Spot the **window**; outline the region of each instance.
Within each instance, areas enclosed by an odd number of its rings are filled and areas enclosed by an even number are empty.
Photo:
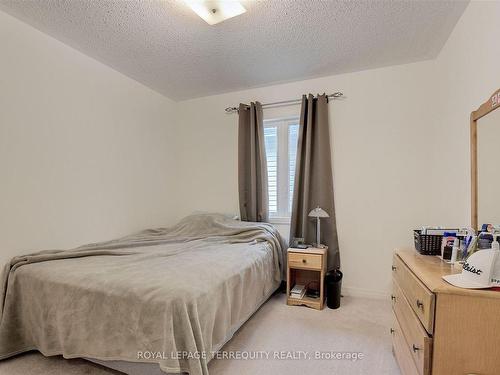
[[[293,195],[298,136],[299,124],[298,116],[293,118],[272,119],[264,121],[264,132],[267,161],[268,179],[269,212],[271,220],[278,221],[288,221],[291,215]]]

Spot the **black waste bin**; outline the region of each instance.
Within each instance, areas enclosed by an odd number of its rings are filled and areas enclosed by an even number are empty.
[[[329,271],[326,276],[325,279],[326,288],[327,306],[332,309],[336,309],[340,307],[341,290],[341,286],[342,280],[343,275],[341,271],[337,269],[338,270]]]

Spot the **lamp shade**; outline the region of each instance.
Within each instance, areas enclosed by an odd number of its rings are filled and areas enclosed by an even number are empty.
[[[308,216],[311,217],[321,218],[325,218],[329,217],[329,214],[321,208],[319,206],[309,212]]]

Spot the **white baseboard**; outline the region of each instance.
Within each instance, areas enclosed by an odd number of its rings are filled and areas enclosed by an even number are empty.
[[[376,299],[388,299],[390,298],[390,294],[391,293],[378,290],[365,289],[365,288],[350,287],[346,286],[348,287],[342,287],[342,295],[353,297],[371,298]]]

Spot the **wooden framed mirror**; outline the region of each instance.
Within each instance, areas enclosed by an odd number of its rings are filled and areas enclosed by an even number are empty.
[[[484,103],[475,111],[471,112],[470,123],[471,176],[471,227],[477,230],[480,224],[487,223],[500,224],[500,110],[496,111],[500,106],[500,88]]]

